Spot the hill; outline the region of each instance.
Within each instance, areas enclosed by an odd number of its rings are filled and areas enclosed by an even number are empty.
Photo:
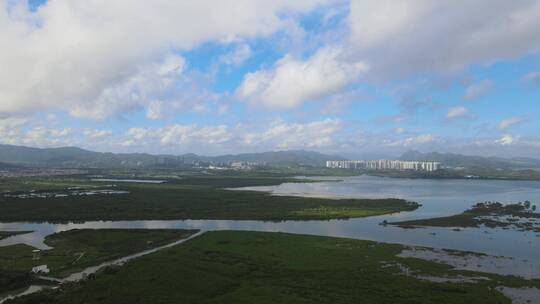
[[[337,156],[323,154],[318,152],[301,150],[290,150],[286,151],[279,151],[256,153],[249,153],[234,155],[227,155],[211,157],[212,161],[221,162],[241,161],[250,162],[265,162],[269,164],[280,165],[295,165],[318,166],[324,166],[327,160],[344,160],[344,158]]]
[[[488,169],[512,170],[515,169],[540,169],[540,160],[532,158],[508,158],[492,157],[474,156],[458,154],[433,152],[427,153],[423,153],[411,150],[403,154],[399,160],[427,161],[435,161],[439,162],[444,166],[456,168],[461,167],[467,168]]]
[[[234,155],[210,156],[200,156],[195,154],[173,155],[156,155],[141,153],[120,154],[96,152],[82,149],[77,147],[45,148],[37,148],[9,145],[0,145],[0,165],[8,166],[19,165],[45,167],[75,167],[79,168],[88,167],[179,167],[191,164],[195,162],[208,162],[227,163],[236,161],[257,162],[262,162],[272,165],[290,165],[323,166],[327,160],[344,159],[340,157],[322,154],[317,152],[300,150],[280,151],[257,153],[250,153]]]

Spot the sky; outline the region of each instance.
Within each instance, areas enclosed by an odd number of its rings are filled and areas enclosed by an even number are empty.
[[[97,151],[180,154],[193,152],[204,155],[303,149],[354,157],[379,158],[394,157],[408,150],[433,151],[504,157],[540,157],[540,0],[463,0],[447,1],[425,0],[288,0],[200,0],[196,1],[80,0],[0,0],[0,143],[38,147],[76,146]]]

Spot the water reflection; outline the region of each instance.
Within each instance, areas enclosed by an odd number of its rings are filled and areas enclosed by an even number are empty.
[[[331,236],[346,237],[412,245],[473,251],[494,255],[525,259],[540,264],[540,237],[534,233],[499,229],[487,229],[469,228],[456,231],[449,229],[403,229],[398,227],[378,225],[384,220],[393,221],[397,220],[422,218],[460,213],[479,201],[492,200],[511,202],[529,200],[533,202],[540,202],[540,182],[517,181],[396,179],[363,176],[343,178],[342,182],[331,181],[318,183],[290,183],[269,187],[249,187],[250,190],[270,191],[277,195],[337,196],[346,197],[368,197],[372,198],[391,197],[398,197],[416,201],[424,205],[416,211],[366,218],[346,220],[314,221],[292,221],[274,222],[252,221],[207,220],[153,221],[96,221],[81,223],[58,224],[44,223],[0,223],[0,230],[32,230],[32,233],[10,237],[0,241],[0,246],[18,243],[25,243],[41,249],[48,248],[43,242],[44,237],[53,233],[78,228],[145,228],[149,229],[172,228],[179,228],[207,230],[241,230],[274,231]]]

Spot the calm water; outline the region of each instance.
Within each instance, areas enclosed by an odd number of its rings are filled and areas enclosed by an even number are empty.
[[[252,190],[269,191],[276,195],[292,195],[338,197],[381,198],[391,197],[402,198],[419,202],[424,205],[416,211],[361,219],[321,221],[295,221],[273,222],[251,221],[207,220],[158,221],[99,221],[63,224],[37,223],[0,223],[0,230],[33,230],[33,233],[11,237],[0,241],[0,246],[18,243],[25,243],[40,248],[48,248],[43,243],[44,236],[57,232],[77,228],[185,228],[206,230],[222,230],[227,229],[242,230],[275,231],[345,237],[395,243],[481,252],[492,255],[516,258],[540,265],[540,236],[530,232],[522,232],[498,229],[479,229],[473,228],[456,231],[449,229],[403,229],[398,227],[378,225],[383,220],[390,221],[431,217],[460,213],[478,201],[493,200],[504,202],[513,202],[529,200],[535,203],[540,202],[540,182],[514,181],[460,180],[427,180],[397,179],[361,176],[359,177],[347,177],[341,182],[330,181],[317,183],[288,183],[277,186],[243,188]]]

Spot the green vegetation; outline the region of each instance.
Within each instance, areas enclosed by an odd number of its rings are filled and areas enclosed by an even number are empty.
[[[407,221],[388,223],[390,224],[397,225],[405,228],[426,226],[439,227],[477,227],[484,226],[492,228],[509,228],[514,227],[519,230],[540,232],[540,227],[533,224],[534,219],[540,219],[540,214],[535,212],[537,207],[528,201],[518,203],[505,205],[498,202],[488,202],[475,204],[471,209],[467,210],[460,214],[451,216],[428,219],[424,219]]]
[[[29,272],[16,271],[12,271],[4,270],[0,269],[0,295],[1,295],[7,292],[23,288],[29,285],[33,282],[33,279]]]
[[[280,177],[268,177],[253,175],[242,175],[238,176],[195,176],[169,180],[163,184],[117,183],[115,190],[129,191],[129,194],[60,197],[43,199],[37,198],[12,198],[0,195],[0,221],[35,221],[110,220],[137,220],[210,219],[281,220],[294,219],[302,220],[358,217],[415,210],[418,204],[398,199],[335,199],[276,196],[261,192],[228,190],[223,188],[249,186],[274,185],[286,182],[305,182],[295,179]],[[65,188],[77,186],[81,187],[102,186],[108,183],[91,182],[87,179],[50,179],[36,179],[36,182],[26,181],[18,183],[13,179],[10,184],[0,186],[5,190],[26,188],[31,189],[56,188],[56,182]]]
[[[4,239],[5,238],[10,237],[15,235],[24,234],[30,233],[32,231],[0,231],[0,240]]]
[[[94,265],[173,242],[180,239],[187,237],[195,232],[194,230],[165,230],[143,229],[114,229],[92,230],[88,229],[80,230],[75,229],[46,236],[45,243],[54,249],[33,252],[35,248],[22,244],[0,247],[0,273],[29,273],[33,267],[46,264],[50,271],[50,275],[58,277],[64,277],[70,274]]]
[[[378,208],[356,208],[338,207],[334,207],[320,206],[322,207],[314,208],[304,209],[297,211],[293,211],[293,214],[305,218],[355,218],[373,216],[381,215],[394,212],[390,209]]]
[[[524,285],[539,286],[540,282],[525,282],[519,278],[452,270],[449,266],[417,259],[395,257],[404,247],[399,245],[347,239],[277,233],[220,231],[210,232],[180,245],[160,251],[130,262],[123,266],[107,269],[87,281],[65,286],[60,290],[51,290],[18,299],[14,303],[104,303],[327,303],[446,303],[508,303],[512,302],[493,288],[500,285],[517,287]],[[480,275],[489,279],[471,283],[438,283],[416,278],[422,275],[430,275],[456,277],[460,275],[469,277]],[[403,267],[409,269],[408,275],[402,272]]]

